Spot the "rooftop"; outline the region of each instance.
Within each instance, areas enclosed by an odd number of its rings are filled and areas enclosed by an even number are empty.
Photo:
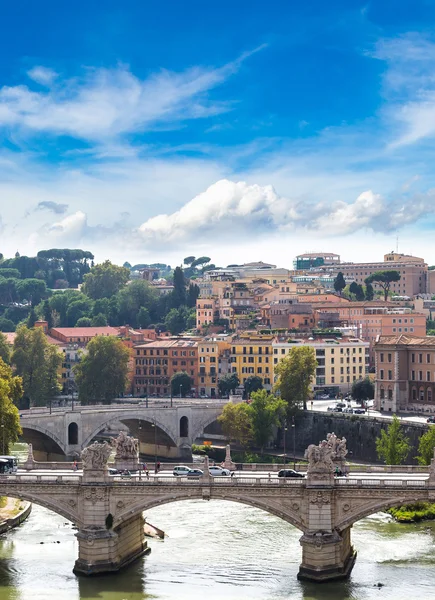
[[[435,336],[415,336],[404,334],[392,336],[378,336],[375,343],[375,346],[380,345],[397,346],[395,345],[412,346],[419,346],[423,345],[428,346],[435,346]]]
[[[108,336],[110,335],[117,336],[119,333],[118,329],[113,327],[107,326],[102,327],[60,327],[52,328],[49,332],[69,337],[94,337],[99,335]]]
[[[143,344],[138,344],[133,347],[138,348],[148,348],[155,349],[172,348],[170,347],[179,348],[177,347],[192,348],[197,347],[198,342],[196,340],[182,339],[167,339],[163,340],[156,340],[149,343]]]

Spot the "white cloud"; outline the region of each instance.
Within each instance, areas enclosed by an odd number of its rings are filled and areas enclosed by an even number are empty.
[[[243,54],[240,58],[219,68],[207,68],[194,67],[179,73],[162,70],[143,80],[135,76],[127,67],[122,65],[114,69],[89,69],[82,79],[75,78],[59,81],[46,91],[34,91],[23,85],[11,87],[3,86],[0,90],[0,125],[38,132],[43,131],[58,135],[66,134],[83,139],[96,141],[135,131],[146,131],[163,123],[167,126],[191,119],[197,119],[219,114],[231,109],[231,102],[214,102],[209,100],[208,92],[221,84],[239,69],[243,61],[254,52],[261,50],[262,46],[252,52]],[[55,73],[49,69],[39,66],[29,71],[29,76],[36,81],[47,85],[54,82]]]
[[[38,83],[45,86],[50,86],[58,75],[55,71],[49,68],[42,66],[36,66],[27,72],[29,78]]]

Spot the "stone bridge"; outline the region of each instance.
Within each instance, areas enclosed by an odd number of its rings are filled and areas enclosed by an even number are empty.
[[[191,446],[198,437],[202,435],[205,428],[217,419],[227,401],[193,402],[173,401],[172,408],[169,398],[167,403],[144,403],[137,405],[117,405],[78,407],[74,409],[55,409],[51,411],[47,408],[38,408],[20,412],[20,420],[24,440],[32,444],[35,458],[39,460],[61,460],[66,456],[74,458],[102,431],[121,422],[129,428],[130,432],[140,442],[140,454],[156,455],[161,457],[191,459]]]
[[[0,476],[0,494],[30,501],[45,507],[74,522],[78,529],[79,555],[74,568],[75,573],[89,575],[118,570],[146,552],[143,512],[155,506],[192,499],[232,501],[259,508],[290,523],[301,531],[302,560],[297,577],[319,581],[348,577],[357,556],[351,544],[351,528],[354,523],[367,516],[394,506],[424,501],[435,502],[435,469],[434,460],[428,474],[413,478],[409,473],[392,476],[387,470],[365,479],[357,475],[351,475],[347,478],[337,478],[333,476],[329,459],[314,452],[308,455],[309,462],[307,477],[302,479],[283,479],[267,476],[209,477],[207,461],[204,467],[204,475],[197,479],[135,476],[128,480],[107,475],[107,461],[111,447],[101,444],[94,444],[85,451],[83,475],[76,474],[62,475],[37,473]],[[102,451],[102,446],[106,446],[105,462],[100,460],[91,463],[89,457]]]

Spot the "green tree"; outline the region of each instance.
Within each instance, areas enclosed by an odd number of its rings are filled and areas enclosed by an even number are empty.
[[[434,457],[435,439],[435,427],[430,426],[426,433],[423,434],[420,438],[417,458],[419,465],[430,465],[431,461]]]
[[[222,414],[218,417],[218,421],[221,425],[224,433],[228,440],[237,442],[246,447],[252,439],[252,421],[249,404],[243,403],[234,404],[232,403],[227,403],[224,407]]]
[[[258,392],[256,391],[262,390],[263,387],[262,378],[258,376],[249,376],[246,380],[244,384],[244,389],[245,397],[250,397],[253,392]]]
[[[107,326],[107,319],[105,315],[101,313],[100,313],[91,318],[91,326],[94,327],[102,327]]]
[[[58,394],[61,390],[58,373],[62,360],[62,356],[55,345],[49,343],[41,328],[30,329],[25,326],[19,326],[14,342],[11,363],[15,368],[16,374],[22,378],[24,395],[30,406],[45,406],[49,400]]]
[[[132,282],[120,291],[117,296],[118,300],[118,311],[121,324],[128,324],[134,327],[139,326],[138,315],[141,307],[149,311],[153,311],[158,299],[158,292],[146,280],[137,280]]]
[[[287,356],[282,359],[275,368],[275,373],[279,376],[275,388],[280,394],[281,398],[287,402],[288,408],[288,416],[293,415],[302,405],[305,411],[307,407],[307,399],[309,396],[311,383],[316,372],[317,362],[314,348],[306,346],[292,348]]]
[[[139,310],[137,316],[137,322],[139,327],[144,328],[148,328],[151,323],[151,320],[150,315],[148,309],[142,306]]]
[[[31,279],[18,280],[16,287],[18,296],[21,301],[28,301],[31,305],[33,307],[40,303],[42,299],[46,297],[48,293],[47,288],[45,282],[38,279],[30,278]]]
[[[90,404],[100,401],[108,403],[115,398],[123,394],[127,386],[128,365],[131,357],[129,349],[125,346],[121,340],[114,336],[97,336],[88,343],[86,350],[82,355],[80,362],[74,367],[74,371],[80,400],[83,404]]]
[[[130,272],[127,268],[114,265],[108,260],[103,263],[96,265],[84,276],[84,283],[82,289],[83,293],[93,299],[108,298],[114,295],[126,285],[130,277]]]
[[[34,308],[32,307],[28,316],[26,325],[27,325],[28,328],[33,328],[37,320],[37,316]]]
[[[335,278],[334,281],[333,286],[334,284],[334,289],[336,292],[341,294],[342,290],[346,287],[346,283],[342,272],[339,272]]]
[[[387,431],[383,430],[381,431],[381,435],[376,440],[376,446],[378,457],[384,461],[388,465],[398,465],[403,463],[409,454],[410,447],[409,440],[404,434],[397,415],[393,415],[392,423],[388,426]]]
[[[92,325],[92,319],[88,317],[80,317],[77,321],[75,325],[75,327],[91,327]]]
[[[361,403],[374,398],[374,385],[372,381],[369,377],[365,377],[365,378],[357,380],[353,382],[351,391],[353,399],[361,404]]]
[[[14,332],[16,327],[13,321],[9,319],[2,317],[0,317],[0,332]]]
[[[374,291],[373,287],[371,283],[366,283],[365,295],[365,299],[368,301],[372,301],[374,297]]]
[[[180,267],[176,267],[174,271],[173,277],[173,281],[174,289],[171,293],[171,300],[173,308],[178,308],[181,306],[186,304],[186,282],[183,269]]]
[[[53,313],[48,300],[43,301],[42,311],[42,315],[44,319],[47,323],[48,325],[48,329],[50,329],[54,326]]]
[[[395,270],[385,270],[383,271],[378,271],[374,273],[365,279],[365,284],[371,284],[374,282],[378,284],[382,288],[384,295],[384,301],[387,301],[388,297],[390,291],[391,283],[399,281],[401,277],[400,272]]]
[[[181,307],[177,309],[175,308],[170,310],[166,316],[164,322],[167,329],[174,335],[178,335],[187,329],[187,320],[189,316],[189,312],[185,306],[181,306]]]
[[[235,389],[239,386],[240,382],[238,377],[236,373],[228,374],[223,376],[219,379],[218,386],[220,396],[226,396],[235,391]]]
[[[2,454],[9,454],[10,446],[17,441],[22,432],[20,422],[18,409],[16,405],[23,394],[22,382],[20,377],[14,376],[10,367],[4,363],[0,357],[0,409],[2,428],[2,434],[0,440],[0,446],[2,450]]]
[[[0,332],[0,357],[7,366],[10,362],[10,357],[11,353],[10,346],[8,342],[7,337]]]
[[[171,378],[171,388],[173,396],[180,396],[180,391],[182,397],[186,397],[186,395],[190,393],[193,381],[186,371],[182,371],[174,374]]]
[[[266,390],[254,391],[251,395],[252,403],[248,406],[251,419],[252,434],[255,444],[261,448],[262,454],[265,446],[273,434],[273,428],[279,425],[286,412],[287,404],[282,398],[276,398],[273,394],[269,394]]]
[[[350,284],[349,289],[350,293],[354,295],[357,301],[361,301],[365,299],[365,294],[362,286],[354,281]]]
[[[189,256],[185,258],[184,257],[183,264],[184,264],[188,266],[192,264],[195,260],[195,256]]]

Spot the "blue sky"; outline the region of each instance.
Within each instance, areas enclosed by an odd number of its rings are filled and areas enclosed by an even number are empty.
[[[22,1],[1,7],[0,70],[0,253],[32,253],[41,248],[74,246],[92,250],[100,260],[180,263],[185,255],[209,255],[218,264],[262,259],[289,267],[295,254],[312,249],[337,252],[346,260],[377,259],[396,247],[435,262],[432,240],[435,217],[434,145],[435,131],[435,3],[429,0],[366,2],[352,0],[329,2],[250,1],[209,3],[203,1],[109,2],[70,3]]]

